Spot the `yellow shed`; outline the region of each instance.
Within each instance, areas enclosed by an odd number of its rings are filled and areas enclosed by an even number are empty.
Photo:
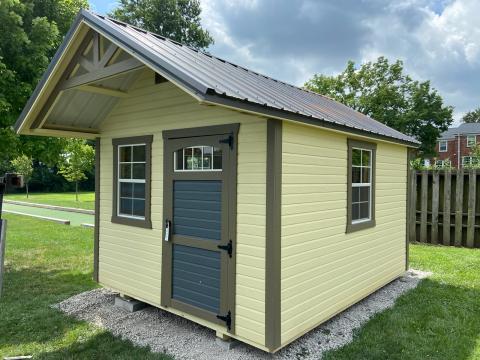
[[[409,148],[417,147],[417,141],[328,98],[273,79],[141,29],[86,11],[81,11],[16,124],[16,131],[21,134],[96,139],[96,187],[94,277],[103,286],[214,329],[220,337],[229,336],[269,352],[274,352],[401,275],[408,265],[407,222],[407,156]]]

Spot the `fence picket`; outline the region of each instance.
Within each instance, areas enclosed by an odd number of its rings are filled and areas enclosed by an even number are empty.
[[[423,170],[421,180],[421,213],[420,236],[420,242],[427,242],[427,230],[428,208],[428,172]]]
[[[463,170],[457,170],[456,177],[456,195],[455,202],[456,200],[455,215],[455,237],[454,242],[455,246],[462,246],[463,222],[463,185],[464,175]]]
[[[450,216],[451,210],[451,171],[447,170],[444,174],[444,188],[443,211],[443,218],[442,222],[443,238],[443,245],[450,245],[450,222],[451,214]]]
[[[468,211],[467,234],[467,247],[474,247],[475,239],[474,240],[475,232],[475,219],[476,213],[475,209],[476,205],[476,171],[472,169],[469,173],[469,180],[468,203]]]
[[[430,241],[433,245],[438,243],[438,224],[439,202],[439,175],[438,171],[433,171],[432,194],[432,220],[431,237]]]

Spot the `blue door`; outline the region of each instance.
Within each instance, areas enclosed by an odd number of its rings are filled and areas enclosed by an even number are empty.
[[[234,237],[236,186],[236,156],[234,133],[184,137],[164,137],[164,216],[162,270],[162,305],[174,308],[212,322],[224,325],[229,331],[233,332],[234,271],[235,248]]]

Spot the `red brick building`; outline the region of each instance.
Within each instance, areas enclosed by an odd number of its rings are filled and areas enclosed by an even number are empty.
[[[480,142],[480,123],[469,123],[467,124],[462,124],[458,127],[454,128],[449,128],[446,132],[442,133],[436,145],[435,149],[437,154],[436,163],[437,165],[441,166],[445,160],[450,159],[453,168],[460,168],[468,164],[472,161],[471,154],[472,148],[476,146],[478,140]]]

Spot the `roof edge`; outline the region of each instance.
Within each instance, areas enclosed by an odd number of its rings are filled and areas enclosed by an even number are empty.
[[[275,118],[286,120],[290,120],[310,125],[319,126],[323,128],[349,133],[399,144],[414,148],[418,148],[421,142],[404,140],[378,133],[376,133],[345,125],[336,123],[322,119],[320,119],[298,113],[293,113],[286,110],[277,109],[272,107],[225,96],[217,93],[209,92],[203,98],[203,102],[210,103],[218,105],[237,109],[255,113],[265,116]]]

